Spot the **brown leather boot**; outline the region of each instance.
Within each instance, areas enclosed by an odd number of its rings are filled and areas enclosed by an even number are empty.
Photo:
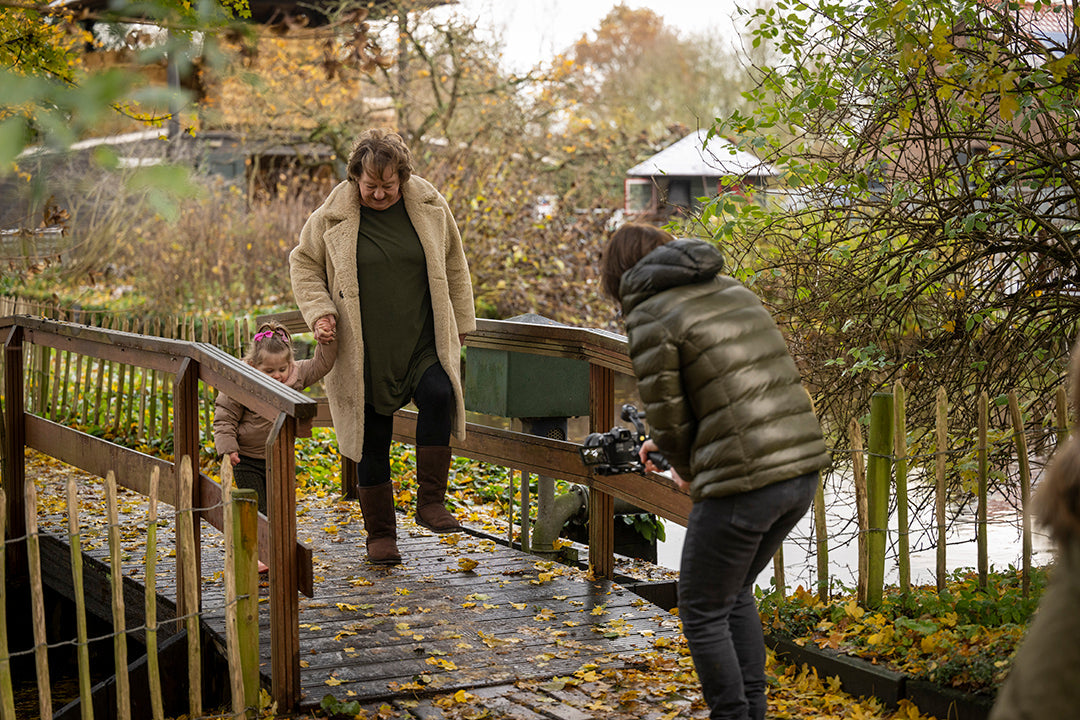
[[[396,514],[394,506],[393,486],[392,481],[373,486],[357,488],[367,536],[366,544],[368,560],[372,564],[395,565],[401,563],[401,557],[396,544]]]
[[[451,455],[450,446],[418,446],[416,454],[417,462],[417,523],[435,533],[448,533],[462,530],[461,525],[454,516],[444,505]]]

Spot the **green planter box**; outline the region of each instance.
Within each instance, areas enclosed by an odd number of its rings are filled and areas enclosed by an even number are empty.
[[[504,417],[571,417],[589,415],[589,366],[588,361],[474,347],[469,347],[466,352],[464,391],[466,408],[471,411]]]

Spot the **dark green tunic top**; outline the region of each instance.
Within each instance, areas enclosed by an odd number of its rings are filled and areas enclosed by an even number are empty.
[[[363,333],[365,402],[381,414],[390,415],[410,401],[425,370],[438,361],[434,330],[434,320],[424,250],[406,211],[403,201],[399,201],[383,212],[363,207],[357,242],[357,268]]]

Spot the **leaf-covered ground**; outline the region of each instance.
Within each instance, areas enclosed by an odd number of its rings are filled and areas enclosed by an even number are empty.
[[[708,718],[708,713],[702,701],[697,679],[684,646],[660,649],[631,666],[616,670],[598,670],[585,666],[570,677],[558,677],[543,683],[520,682],[496,695],[483,691],[438,695],[429,701],[409,700],[365,706],[338,701],[325,703],[328,717],[368,720],[396,718],[439,717],[451,720],[473,720],[505,718],[521,720],[521,708],[526,707],[541,718],[611,720],[627,718],[646,720],[674,720],[678,718]],[[876,700],[856,698],[842,691],[836,678],[821,678],[814,669],[777,663],[770,652],[767,667],[770,681],[768,718],[778,720],[934,720],[905,699],[896,710],[885,710]],[[440,715],[429,714],[434,707]]]
[[[678,642],[657,642],[654,651],[634,659],[628,666],[616,670],[584,666],[572,675],[543,682],[518,682],[508,692],[536,706],[532,709],[543,718],[705,718],[707,714],[685,642],[681,637]],[[884,709],[875,699],[857,699],[843,692],[835,678],[821,678],[813,668],[792,666],[777,662],[770,652],[768,668],[770,719],[828,719],[933,720],[905,701],[897,710]],[[363,707],[350,704],[347,697],[333,699],[326,707],[324,715],[367,719],[437,717],[469,719],[516,717],[503,701],[479,690],[418,699],[401,698],[397,703]],[[451,495],[459,517],[472,527],[505,536],[505,508],[494,498],[506,492],[497,488],[498,471],[458,460]],[[302,472],[298,478],[298,512],[305,513],[320,505],[339,503],[336,458],[318,437],[300,446]],[[28,477],[40,479],[79,471],[32,452],[28,454]],[[399,503],[407,504],[414,483],[410,453],[399,449],[395,461],[395,476],[400,483]],[[639,563],[620,569],[638,574],[650,572]],[[273,706],[263,708],[263,717],[275,717]],[[332,534],[338,529],[331,525],[321,530]],[[54,494],[41,502],[60,502]]]

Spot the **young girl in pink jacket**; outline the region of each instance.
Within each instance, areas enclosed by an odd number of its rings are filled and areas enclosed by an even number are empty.
[[[228,456],[233,466],[234,481],[238,487],[254,489],[258,496],[259,511],[265,515],[267,506],[265,444],[272,428],[272,421],[254,412],[222,392],[216,399],[214,421],[214,438],[216,454]],[[335,361],[337,354],[337,342],[332,328],[319,328],[320,341],[312,359],[295,361],[291,337],[285,327],[276,322],[268,322],[261,325],[252,340],[243,361],[273,378],[297,390],[302,390],[312,385],[328,373]]]

